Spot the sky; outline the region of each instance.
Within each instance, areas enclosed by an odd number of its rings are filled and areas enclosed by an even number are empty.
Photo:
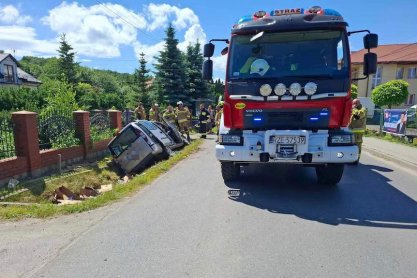
[[[170,22],[177,30],[176,36],[179,41],[179,48],[184,50],[188,44],[198,41],[204,43],[213,38],[229,38],[231,27],[240,18],[260,10],[270,11],[275,9],[296,8],[308,8],[314,5],[338,10],[349,24],[349,31],[368,29],[378,34],[380,44],[417,43],[417,0],[318,0],[314,1],[302,0],[277,0],[273,1],[245,0],[235,1],[215,0],[205,1],[201,0],[153,1],[129,0],[110,1],[100,0],[67,1],[53,0],[0,0],[0,50],[14,54],[17,60],[26,55],[42,57],[57,56],[60,34],[65,33],[68,41],[74,48],[77,61],[86,67],[132,73],[138,65],[139,53],[144,52],[148,61],[148,67],[153,69],[154,57],[163,47],[164,31]],[[216,46],[214,61],[214,76],[224,80],[226,57],[218,54],[225,46],[220,43]],[[362,48],[362,34],[350,36],[351,50],[358,50]]]

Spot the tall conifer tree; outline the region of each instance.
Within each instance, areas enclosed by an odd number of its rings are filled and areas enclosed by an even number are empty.
[[[157,69],[155,82],[157,93],[157,97],[159,102],[167,104],[174,104],[180,100],[188,104],[190,100],[186,94],[184,85],[186,81],[181,51],[178,48],[178,41],[175,37],[175,30],[171,24],[170,24],[165,32],[166,34],[164,50],[160,51],[160,56],[154,58],[158,61],[155,65],[156,71]]]
[[[73,48],[66,39],[66,35],[62,34],[60,38],[60,46],[58,50],[59,55],[58,64],[60,79],[67,82],[72,85],[75,85],[77,82],[77,73],[76,69],[78,65],[74,60],[75,52],[73,52]]]

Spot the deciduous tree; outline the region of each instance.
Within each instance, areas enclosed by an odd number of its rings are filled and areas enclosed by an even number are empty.
[[[407,98],[409,93],[408,88],[409,84],[403,80],[393,80],[386,83],[380,85],[375,88],[372,92],[372,99],[375,104],[381,106],[388,106],[389,109],[394,105],[399,105],[404,102]]]

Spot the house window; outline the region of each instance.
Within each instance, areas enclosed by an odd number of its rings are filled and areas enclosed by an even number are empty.
[[[409,68],[408,71],[408,79],[416,79],[417,77],[417,68]]]
[[[403,79],[404,69],[402,66],[401,68],[397,68],[396,75],[396,79]]]
[[[14,82],[14,69],[12,65],[5,65],[4,74],[5,83],[6,82]]]
[[[417,68],[409,68],[408,71],[408,79],[416,79],[417,77]]]
[[[407,99],[406,104],[406,105],[410,105],[410,106],[415,104],[416,96],[416,94],[410,94]]]
[[[358,69],[353,69],[352,72],[352,79],[357,79],[359,75],[359,73]],[[358,80],[352,80],[352,83],[356,85],[358,85]]]
[[[377,72],[373,75],[372,82],[372,89],[373,89],[377,86],[381,84],[382,80],[382,66],[378,67],[377,68]]]

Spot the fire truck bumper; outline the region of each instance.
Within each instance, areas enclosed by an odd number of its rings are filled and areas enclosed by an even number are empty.
[[[220,161],[228,161],[246,163],[266,162],[273,163],[285,163],[308,164],[344,163],[351,163],[358,160],[358,148],[356,145],[352,146],[325,146],[318,148],[314,146],[309,146],[305,152],[300,152],[296,153],[292,152],[282,153],[273,152],[262,150],[257,150],[247,146],[220,145],[216,144],[216,158]]]

